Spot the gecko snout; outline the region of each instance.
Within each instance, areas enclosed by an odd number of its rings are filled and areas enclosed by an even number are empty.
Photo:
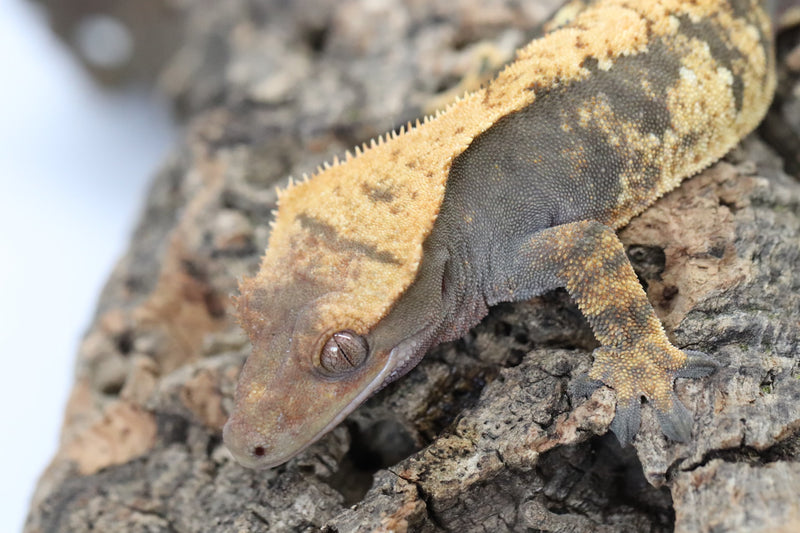
[[[226,446],[237,461],[244,466],[251,468],[262,468],[270,466],[265,459],[270,455],[271,447],[268,445],[263,437],[239,417],[232,415],[223,428],[223,440]]]

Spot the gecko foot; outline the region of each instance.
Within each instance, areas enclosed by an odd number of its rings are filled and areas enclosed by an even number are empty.
[[[623,446],[631,442],[639,430],[641,419],[641,398],[646,398],[652,403],[662,431],[671,441],[686,442],[691,438],[693,422],[691,415],[674,393],[673,386],[675,378],[699,378],[710,374],[720,365],[705,353],[690,350],[682,351],[668,344],[658,343],[646,343],[629,349],[603,346],[594,351],[595,362],[588,375],[577,379],[571,387],[573,393],[582,396],[588,396],[597,388],[604,384],[615,390],[617,397],[616,413],[610,428]]]

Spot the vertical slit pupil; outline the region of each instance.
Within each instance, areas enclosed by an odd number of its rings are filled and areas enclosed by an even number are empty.
[[[348,353],[346,349],[339,342],[334,336],[334,341],[340,353],[350,366],[355,366]]]

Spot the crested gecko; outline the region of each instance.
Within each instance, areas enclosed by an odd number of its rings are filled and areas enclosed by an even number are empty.
[[[599,343],[588,378],[593,385],[605,384],[616,392],[617,406],[611,429],[624,445],[638,432],[642,396],[653,406],[663,433],[675,442],[691,437],[693,419],[672,390],[676,377],[704,377],[718,366],[709,356],[671,345],[614,232],[679,183],[719,159],[763,119],[775,88],[771,17],[766,2],[759,0],[598,0],[587,4],[569,21],[518,50],[516,58],[485,87],[460,98],[434,117],[378,140],[282,191],[268,246],[257,275],[242,281],[235,307],[254,348],[241,373],[233,410],[223,432],[225,445],[242,465],[267,468],[287,461],[337,425],[366,398],[413,368],[431,346],[460,337],[497,303],[524,300],[559,287],[565,287],[589,323]]]

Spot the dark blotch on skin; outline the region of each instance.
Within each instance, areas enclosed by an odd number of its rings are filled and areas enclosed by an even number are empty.
[[[660,138],[671,123],[671,115],[667,106],[667,91],[679,80],[680,59],[658,40],[650,44],[650,53],[617,59],[608,73],[598,69],[596,59],[591,58],[584,61],[584,67],[592,73],[589,79],[594,81],[594,88],[609,104],[615,115],[620,121],[635,124],[643,134],[653,134]],[[655,97],[646,94],[642,85],[646,80]],[[658,57],[659,69],[655,72],[650,65],[654,57]]]
[[[754,7],[751,0],[729,0],[728,4],[730,5],[733,14],[738,18],[743,18],[747,19],[752,12]]]
[[[373,187],[366,183],[362,183],[361,188],[363,193],[369,197],[371,201],[378,202],[389,203],[393,201],[395,197],[390,190],[382,188],[377,187]]]
[[[717,63],[730,71],[733,76],[732,90],[737,112],[741,111],[743,102],[744,83],[734,66],[735,62],[745,59],[736,47],[730,47],[724,42],[722,35],[727,33],[725,29],[716,24],[711,20],[705,19],[695,23],[690,20],[687,15],[679,18],[680,24],[680,32],[688,37],[707,43],[712,56]]]
[[[401,264],[401,262],[390,253],[385,251],[380,251],[373,245],[345,238],[338,234],[337,230],[329,224],[306,214],[302,213],[296,216],[302,227],[319,236],[334,248],[353,250],[369,258],[382,263],[393,264]]]

